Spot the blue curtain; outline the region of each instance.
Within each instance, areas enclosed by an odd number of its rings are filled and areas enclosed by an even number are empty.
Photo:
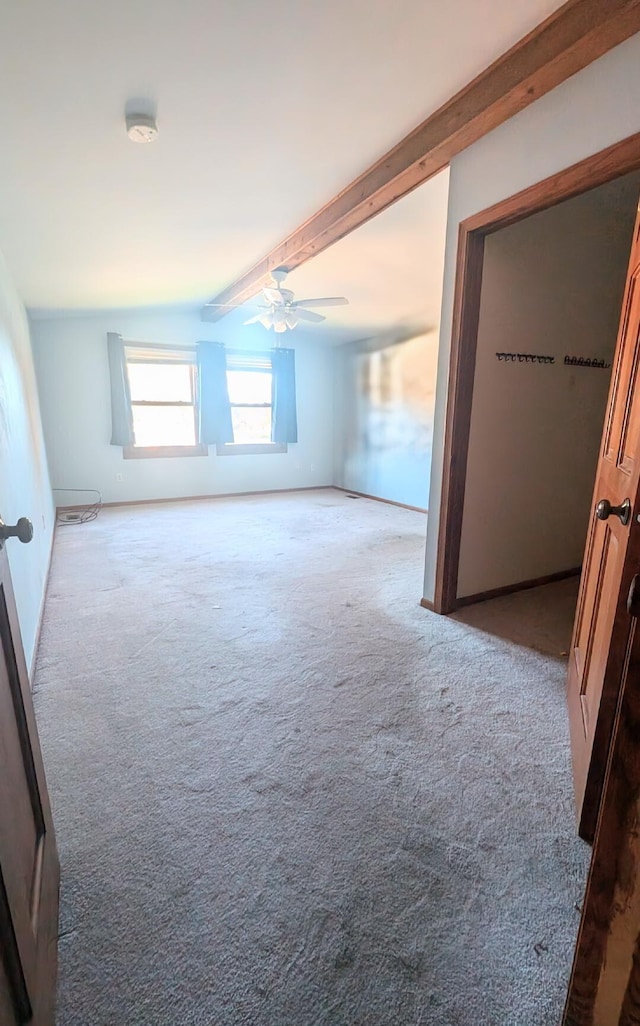
[[[113,333],[107,333],[107,343],[110,378],[112,430],[111,445],[124,446],[133,444],[134,438],[130,391],[126,365],[124,346],[120,335]]]
[[[233,430],[227,382],[226,354],[224,344],[213,342],[198,342],[197,349],[199,401],[199,441],[208,445],[233,442]]]
[[[277,443],[294,443],[298,441],[297,434],[296,386],[295,379],[295,353],[294,349],[276,348],[271,351],[272,367],[272,442]]]

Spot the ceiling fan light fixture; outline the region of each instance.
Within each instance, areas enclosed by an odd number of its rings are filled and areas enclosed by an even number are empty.
[[[344,297],[326,297],[305,299],[296,301],[292,290],[282,287],[288,272],[283,268],[277,268],[271,272],[273,284],[262,289],[262,304],[260,308],[266,312],[262,314],[258,313],[246,320],[244,324],[261,323],[266,329],[272,329],[279,334],[295,329],[301,321],[306,322],[319,323],[325,320],[325,316],[310,308],[317,306],[324,307],[348,305],[348,300]]]

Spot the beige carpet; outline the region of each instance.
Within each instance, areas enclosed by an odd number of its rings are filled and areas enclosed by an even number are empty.
[[[63,866],[58,1024],[67,1026],[548,1026],[559,1022],[589,854],[574,832],[562,661],[468,623],[434,616],[419,607],[425,520],[420,514],[328,491],[108,510],[94,523],[59,529],[36,681],[36,704]]]
[[[523,590],[504,597],[472,605],[452,614],[452,619],[492,635],[561,659],[567,659],[569,650],[578,597],[579,577],[576,575],[561,581],[541,587]],[[564,682],[564,666],[561,675]]]

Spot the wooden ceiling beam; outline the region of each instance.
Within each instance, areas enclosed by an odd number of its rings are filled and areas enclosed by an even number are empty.
[[[270,282],[271,271],[279,267],[293,270],[363,224],[447,166],[457,154],[627,38],[640,31],[640,0],[569,0],[408,135],[404,139],[212,300],[221,307],[203,307],[202,320],[218,320]]]

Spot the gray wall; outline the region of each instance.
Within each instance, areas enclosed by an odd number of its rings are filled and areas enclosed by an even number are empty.
[[[423,508],[427,507],[430,471],[438,338],[436,330],[402,341],[395,341],[388,336],[343,346],[336,351],[336,402],[335,483],[347,489]]]
[[[34,527],[34,539],[28,546],[11,539],[6,545],[27,664],[32,662],[46,583],[46,577],[53,535],[54,515],[40,416],[27,317],[13,285],[3,260],[0,255],[0,513],[5,522],[13,522],[21,516],[30,517]]]
[[[460,597],[575,568],[582,560],[611,371],[564,366],[565,354],[612,361],[635,217],[640,191],[640,175],[635,173],[506,228],[486,240],[459,574]],[[505,351],[554,355],[553,366],[497,361],[495,353]]]
[[[216,338],[234,347],[269,348],[275,338],[260,325],[233,333],[225,324],[204,324],[197,315],[158,309],[154,311],[116,312],[33,321],[33,342],[53,488],[96,488],[107,502],[331,485],[333,473],[333,391],[331,350],[297,332],[287,344],[293,343],[296,353],[299,443],[290,446],[287,454],[216,456],[212,446],[207,457],[124,460],[121,449],[110,445],[110,408],[106,337],[108,331],[118,332],[128,339],[161,343],[194,343],[199,339]]]

